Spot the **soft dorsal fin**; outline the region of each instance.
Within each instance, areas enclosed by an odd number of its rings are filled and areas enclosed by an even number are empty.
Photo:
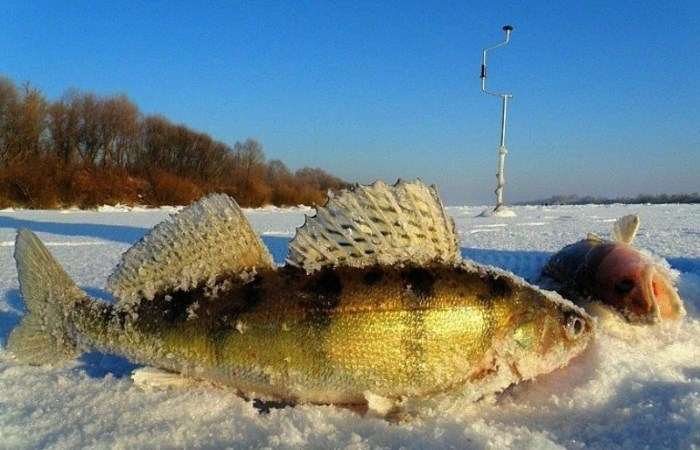
[[[108,289],[122,301],[134,301],[141,298],[152,299],[156,293],[178,289],[185,290],[203,282],[211,281],[223,275],[244,275],[251,271],[275,267],[273,259],[235,201],[225,194],[212,194],[185,208],[159,224],[137,243],[123,254],[121,261],[108,281]]]
[[[433,186],[428,187],[419,180],[409,183],[399,180],[393,187],[379,181],[367,186],[358,184],[352,189],[330,197],[324,206],[316,209],[316,216],[307,217],[303,226],[297,229],[296,235],[290,244],[286,263],[306,269],[309,273],[329,265],[346,265],[361,267],[379,263],[390,264],[409,262],[420,265],[434,261],[454,263],[460,260],[459,246],[453,220],[447,217],[437,192]]]
[[[640,219],[638,215],[634,214],[630,215],[627,215],[618,219],[614,224],[612,236],[613,241],[620,242],[627,244],[632,244],[640,226]]]

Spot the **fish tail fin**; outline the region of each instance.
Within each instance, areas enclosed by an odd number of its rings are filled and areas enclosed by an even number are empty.
[[[35,365],[60,363],[75,358],[79,353],[74,342],[69,333],[69,311],[74,307],[76,300],[86,297],[36,235],[28,229],[18,229],[15,246],[15,255],[21,294],[25,304],[26,312],[19,325],[14,328],[8,337],[7,348],[19,362]]]

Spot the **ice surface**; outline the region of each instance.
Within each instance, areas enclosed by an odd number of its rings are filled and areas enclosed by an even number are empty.
[[[12,255],[15,229],[24,226],[34,230],[87,293],[105,298],[106,279],[124,251],[173,209],[106,208],[97,212],[0,211],[0,448],[473,448],[700,448],[700,205],[610,205],[606,206],[513,207],[516,217],[477,217],[485,207],[448,207],[448,214],[455,218],[464,257],[510,270],[525,278],[534,279],[545,260],[561,247],[584,237],[589,232],[609,238],[615,218],[637,212],[642,222],[634,244],[667,262],[677,273],[681,297],[685,300],[688,316],[678,323],[666,323],[659,327],[634,327],[607,319],[593,347],[566,368],[473,404],[448,399],[412,422],[395,425],[379,419],[359,417],[354,411],[328,406],[280,407],[262,415],[252,402],[236,397],[232,392],[204,385],[183,389],[144,389],[134,384],[129,375],[134,366],[117,357],[89,353],[64,367],[29,367],[17,365],[4,349],[9,332],[24,314]],[[283,262],[289,241],[309,209],[275,209],[245,210],[278,264]]]

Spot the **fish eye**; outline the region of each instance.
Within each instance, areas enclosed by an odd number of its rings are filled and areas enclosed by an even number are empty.
[[[572,313],[568,313],[565,317],[565,329],[568,337],[572,339],[576,339],[581,335],[584,330],[584,321],[577,315]]]
[[[614,289],[616,293],[621,295],[626,294],[632,291],[635,286],[635,281],[631,279],[627,278],[623,278],[615,283]]]

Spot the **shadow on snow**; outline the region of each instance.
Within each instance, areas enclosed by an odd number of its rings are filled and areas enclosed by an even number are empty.
[[[19,219],[5,216],[0,216],[0,228],[7,228],[11,229],[26,228],[30,229],[35,232],[42,232],[66,236],[83,237],[90,237],[113,241],[115,242],[131,244],[137,241],[151,229],[138,227],[119,225],[80,223],[46,222],[23,219]]]

